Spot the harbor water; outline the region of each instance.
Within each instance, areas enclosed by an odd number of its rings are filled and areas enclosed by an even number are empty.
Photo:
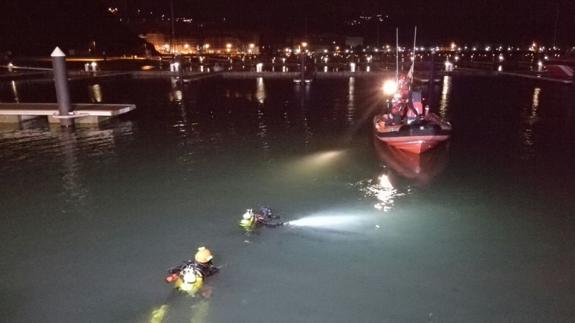
[[[43,120],[32,120],[19,127],[3,125],[0,129],[0,322],[516,322],[572,322],[575,312],[575,114],[575,87],[507,78],[445,76],[436,86],[430,103],[432,111],[450,120],[454,128],[450,142],[417,161],[383,147],[373,138],[371,118],[382,106],[382,80],[354,78],[319,80],[308,85],[296,85],[290,80],[257,79],[237,80],[214,79],[180,84],[168,79],[130,79],[74,82],[70,85],[72,102],[136,103],[137,110],[94,129],[80,127],[71,132],[51,127]],[[208,279],[201,294],[191,298],[174,292],[163,280],[168,269],[192,257],[197,247],[208,245],[222,271]],[[19,81],[0,84],[0,102],[55,102],[53,83]],[[284,220],[294,224],[245,234],[237,224],[246,208],[269,206]]]

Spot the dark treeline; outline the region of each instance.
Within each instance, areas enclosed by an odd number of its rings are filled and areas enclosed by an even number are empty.
[[[2,0],[0,4],[0,52],[5,53],[9,51],[14,55],[48,55],[55,46],[59,46],[66,50],[74,49],[80,53],[107,54],[119,54],[127,52],[135,53],[144,51],[144,42],[116,19],[107,13],[106,9],[101,1],[55,0],[40,1],[36,0]]]

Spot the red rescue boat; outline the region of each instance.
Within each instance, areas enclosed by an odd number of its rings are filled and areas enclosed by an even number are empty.
[[[429,112],[429,108],[423,109],[421,92],[413,91],[412,87],[415,65],[415,58],[407,75],[400,76],[398,70],[398,54],[396,50],[396,81],[389,80],[384,83],[383,89],[385,94],[391,96],[385,111],[375,116],[373,120],[376,137],[387,144],[398,149],[416,154],[421,154],[435,147],[440,143],[449,139],[452,124],[443,120],[433,113]],[[398,33],[396,30],[396,48],[399,48],[398,41]],[[415,55],[415,37],[417,29],[414,31],[414,46],[413,55]]]
[[[376,137],[380,140],[393,147],[416,154],[421,154],[435,147],[440,143],[449,139],[451,130],[451,123],[441,120],[438,116],[429,112],[411,122],[402,122],[399,124],[391,124],[387,119],[385,114],[376,115],[373,120]]]

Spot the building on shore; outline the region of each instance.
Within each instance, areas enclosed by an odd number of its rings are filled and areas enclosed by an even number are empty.
[[[178,36],[172,39],[169,34],[159,33],[147,33],[144,37],[147,42],[151,43],[158,52],[162,54],[175,54],[190,55],[209,54],[236,55],[251,54],[256,55],[260,54],[259,40],[257,36],[251,35],[215,35],[206,37],[190,36]]]

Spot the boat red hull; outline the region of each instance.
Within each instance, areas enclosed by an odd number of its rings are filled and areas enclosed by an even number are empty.
[[[435,147],[440,143],[449,139],[449,135],[434,135],[432,136],[415,136],[393,137],[385,137],[377,136],[378,139],[395,148],[417,154],[423,153]]]
[[[409,124],[391,125],[386,125],[381,116],[374,116],[374,126],[376,137],[380,140],[393,147],[398,149],[416,154],[422,154],[438,145],[440,143],[449,139],[451,130],[451,125],[447,122],[443,121],[438,117],[432,113],[428,113],[423,120]]]

